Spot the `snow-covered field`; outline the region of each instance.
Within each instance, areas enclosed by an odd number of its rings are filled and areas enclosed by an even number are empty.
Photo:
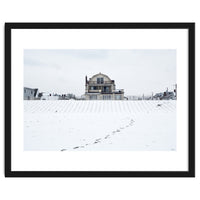
[[[24,150],[29,150],[34,151],[38,150],[53,151],[97,151],[107,151],[111,150],[118,151],[147,151],[151,150],[156,151],[176,151],[176,101],[73,101],[69,100],[45,101],[28,101],[24,101]]]

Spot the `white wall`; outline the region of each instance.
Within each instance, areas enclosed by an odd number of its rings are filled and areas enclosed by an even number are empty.
[[[60,98],[57,96],[53,96],[45,95],[41,97],[41,100],[58,100]]]
[[[15,200],[56,199],[102,199],[150,199],[158,200],[187,199],[200,199],[200,194],[199,190],[200,182],[200,161],[199,157],[200,149],[200,139],[199,137],[200,127],[198,122],[196,129],[196,178],[116,178],[112,179],[98,178],[35,178],[4,178],[4,138],[3,123],[4,117],[3,112],[4,108],[3,101],[1,97],[1,107],[2,113],[0,122],[2,128],[0,142],[1,140],[1,148],[0,159],[1,163],[0,172],[0,181],[1,187],[0,199]],[[4,44],[4,22],[96,22],[163,22],[196,22],[196,36],[200,35],[200,26],[199,28],[200,18],[198,0],[185,1],[171,0],[166,1],[154,0],[142,0],[138,1],[128,0],[120,1],[114,0],[106,1],[108,0],[94,1],[90,0],[80,1],[82,0],[72,1],[60,0],[56,1],[38,0],[30,1],[20,0],[16,1],[12,0],[5,0],[0,2],[1,43]],[[0,54],[1,66],[4,66],[4,48],[1,44]],[[197,37],[196,42],[196,55],[200,53],[199,49],[200,47],[199,40]],[[200,120],[199,112],[200,108],[197,104],[196,109],[197,122]],[[197,79],[196,91],[200,90],[200,79]],[[196,96],[196,102],[200,102],[200,92]],[[196,56],[196,67],[199,65],[199,57]],[[1,94],[3,94],[3,81],[1,82]],[[2,80],[4,75],[2,67],[1,69]],[[199,76],[200,72],[198,67],[196,71]]]

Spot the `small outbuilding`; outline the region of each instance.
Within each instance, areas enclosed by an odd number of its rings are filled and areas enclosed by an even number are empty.
[[[39,93],[37,88],[33,89],[33,88],[24,87],[24,100],[34,100],[38,98],[38,95]]]

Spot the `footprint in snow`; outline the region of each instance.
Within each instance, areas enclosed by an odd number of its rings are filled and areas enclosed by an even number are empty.
[[[98,139],[97,138],[93,144],[101,143],[100,142],[101,138]]]
[[[61,151],[66,151],[68,149],[61,149]]]
[[[112,135],[115,135],[116,133],[116,131],[112,131]]]
[[[107,139],[111,136],[109,135],[108,135],[104,138]]]

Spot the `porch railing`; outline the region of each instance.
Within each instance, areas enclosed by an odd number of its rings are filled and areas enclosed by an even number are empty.
[[[89,81],[89,83],[88,81],[89,85],[96,84],[100,85],[101,84],[113,84],[113,82],[111,81],[98,82],[96,81]]]

